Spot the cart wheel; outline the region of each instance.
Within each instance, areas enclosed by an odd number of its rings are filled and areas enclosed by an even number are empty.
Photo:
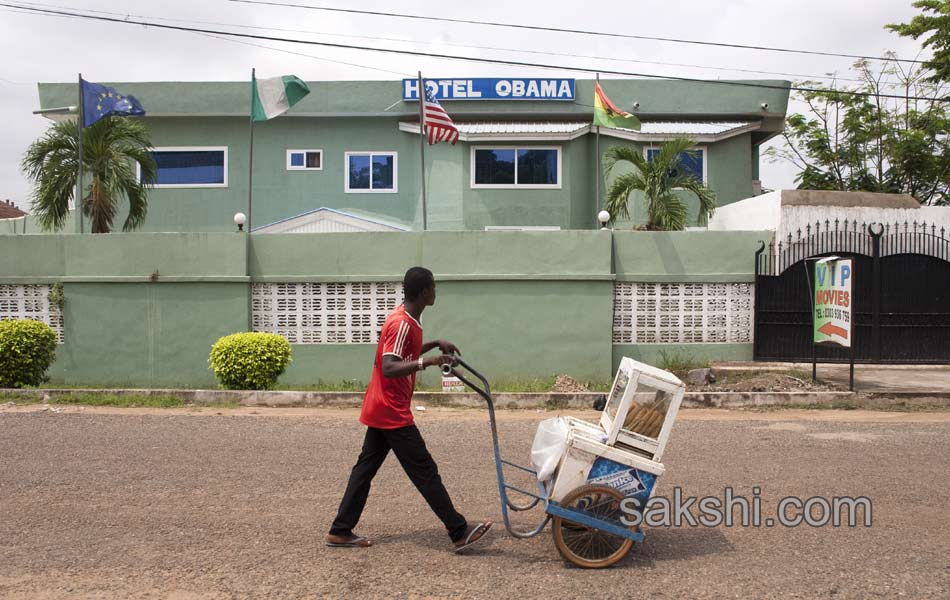
[[[556,547],[563,558],[578,566],[585,568],[605,568],[615,563],[625,556],[633,545],[633,540],[605,532],[555,516],[552,520],[552,530]],[[619,491],[606,485],[585,485],[572,491],[565,496],[560,504],[565,509],[581,509],[603,519],[619,522],[622,515],[620,505],[625,496]]]

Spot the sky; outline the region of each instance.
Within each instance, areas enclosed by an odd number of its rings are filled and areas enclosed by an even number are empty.
[[[579,69],[555,71],[274,42],[234,41],[201,34],[65,17],[47,17],[0,6],[0,110],[4,140],[0,147],[0,197],[28,207],[31,186],[18,167],[29,144],[43,134],[51,122],[31,112],[39,108],[36,82],[72,82],[80,71],[90,81],[247,81],[252,67],[264,75],[292,73],[307,81],[334,80],[399,79],[421,71],[429,77],[590,77],[600,68],[655,74],[715,79],[815,79],[832,75],[847,79],[853,59],[504,28],[330,12],[218,0],[108,1],[0,0],[5,3],[101,14],[187,26],[331,42],[544,63]],[[639,35],[876,56],[893,49],[902,58],[916,58],[920,44],[884,30],[886,23],[906,22],[916,14],[910,0],[678,0],[599,3],[559,0],[481,0],[477,1],[272,0],[279,3],[405,13]],[[763,188],[794,188],[795,167],[787,163],[771,163],[763,156],[760,173]],[[788,114],[805,110],[800,103],[791,103]],[[765,71],[757,74],[735,69]],[[460,46],[504,48],[498,50]]]

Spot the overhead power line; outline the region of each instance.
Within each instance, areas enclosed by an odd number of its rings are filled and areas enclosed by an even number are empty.
[[[540,31],[655,41],[753,50],[860,59],[914,63],[921,62],[915,60],[890,58],[873,56],[787,48],[751,45],[640,35],[532,25],[433,16],[404,13],[377,11],[276,2],[265,0],[227,0],[230,2],[281,7],[377,16],[467,24]]]
[[[864,82],[862,79],[843,77],[828,74],[822,75],[813,75],[743,68],[656,61],[538,50],[445,42],[439,42],[443,45],[460,48],[575,58],[583,58],[614,62],[653,65],[683,68],[700,69],[760,75],[773,75],[804,80],[815,80],[819,79],[837,81]],[[82,9],[88,13],[111,15],[126,18],[154,19],[161,21],[229,27],[262,31],[291,33],[406,43],[424,45],[429,42],[404,38],[352,34],[256,25],[252,25],[195,19],[187,19],[91,9]],[[72,7],[60,5],[35,2],[21,2],[20,4],[36,7],[70,10]],[[266,49],[277,50],[270,47],[260,46]]]
[[[557,65],[480,57],[474,57],[388,48],[342,44],[328,42],[277,37],[190,27],[135,20],[127,18],[123,19],[103,16],[39,8],[0,2],[0,6],[30,11],[39,14],[75,16],[90,20],[143,26],[163,29],[278,42],[312,45],[325,47],[441,59],[521,67],[527,67],[579,72],[596,73],[727,86],[791,91],[824,93],[830,91],[822,89],[751,82],[704,79],[675,76],[668,76],[636,72]],[[950,102],[950,98],[935,98],[889,94],[876,94],[868,92],[835,90],[836,95],[887,98],[902,100],[912,100]]]

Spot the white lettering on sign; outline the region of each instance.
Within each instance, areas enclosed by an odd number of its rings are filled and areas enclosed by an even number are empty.
[[[507,99],[530,100],[565,100],[569,101],[574,99],[574,81],[563,79],[496,79],[477,78],[473,79],[425,79],[427,89],[439,100],[465,100],[474,99],[478,100]],[[403,80],[403,100],[418,100],[418,80],[408,78]]]
[[[473,89],[473,80],[467,80],[467,97],[472,98],[481,98],[482,96],[481,92]]]

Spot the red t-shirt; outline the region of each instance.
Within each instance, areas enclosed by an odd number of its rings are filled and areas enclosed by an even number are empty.
[[[387,318],[382,328],[374,362],[372,374],[364,399],[359,422],[370,427],[381,429],[394,429],[414,424],[410,403],[414,388],[416,376],[414,372],[404,377],[386,378],[382,372],[382,360],[384,355],[393,355],[404,361],[416,361],[420,355],[422,344],[422,327],[414,318],[405,311],[404,306],[400,304]]]

